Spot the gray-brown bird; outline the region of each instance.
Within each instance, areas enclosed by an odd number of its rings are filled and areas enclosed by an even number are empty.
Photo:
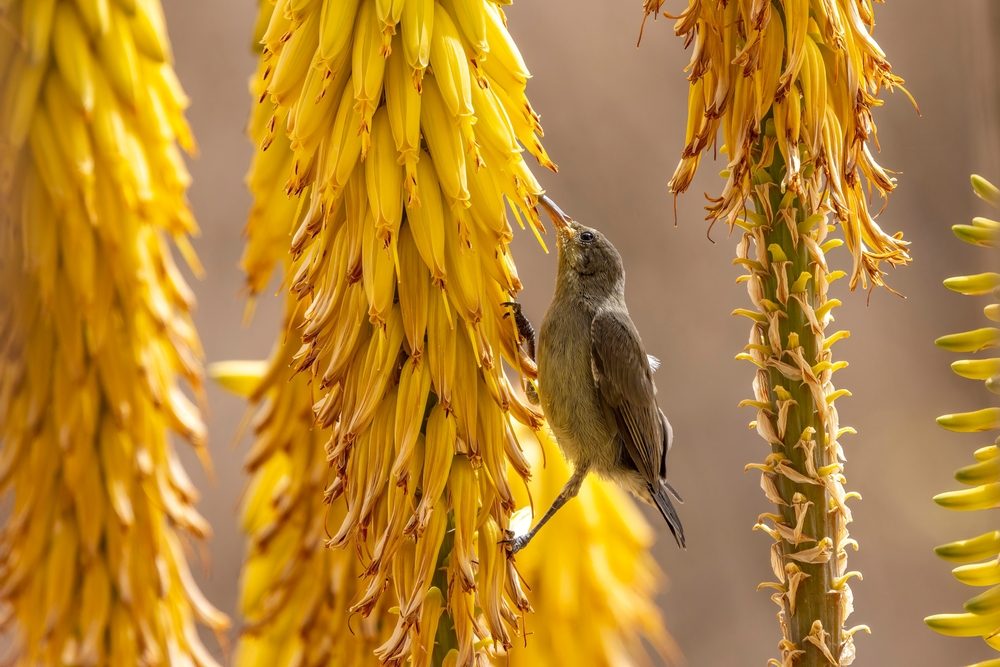
[[[509,540],[511,553],[523,549],[542,526],[578,492],[587,474],[592,471],[613,481],[659,510],[680,547],[686,546],[683,528],[670,496],[681,500],[667,481],[667,455],[672,443],[672,427],[656,402],[653,372],[658,362],[647,355],[624,300],[625,273],[620,253],[602,233],[570,219],[546,196],[540,200],[553,219],[558,232],[558,270],[555,294],[546,314],[537,340],[538,391],[544,413],[563,453],[574,465],[573,475],[540,521],[526,534]],[[516,304],[512,304],[521,335],[533,346],[533,331]]]

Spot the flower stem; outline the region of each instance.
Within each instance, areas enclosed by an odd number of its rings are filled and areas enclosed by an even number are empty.
[[[769,585],[779,591],[771,598],[779,605],[783,639],[781,646],[783,657],[794,656],[795,665],[839,665],[854,650],[849,635],[845,641],[843,623],[850,611],[847,587],[840,581],[846,566],[846,523],[851,520],[844,504],[837,431],[837,415],[829,397],[833,395],[831,353],[823,343],[830,305],[827,295],[829,275],[821,245],[828,230],[819,195],[782,189],[785,167],[779,152],[765,173],[759,173],[752,198],[757,225],[750,228],[741,246],[741,254],[748,260],[752,241],[756,256],[747,288],[758,311],[751,340],[751,357],[760,370],[755,385],[758,413],[758,429],[771,445],[771,457],[760,468],[765,477],[762,487],[777,507],[776,514],[764,516],[757,526],[775,538],[771,560],[779,583]]]
[[[440,616],[434,641],[433,660],[432,665],[443,665],[445,658],[452,649],[459,649],[459,644],[453,619],[450,614],[445,613]],[[432,586],[437,586],[445,595],[448,590],[447,564],[454,544],[454,535],[453,524],[445,534],[440,553],[438,565],[432,580]]]

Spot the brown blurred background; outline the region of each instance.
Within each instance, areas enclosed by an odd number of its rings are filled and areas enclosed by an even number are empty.
[[[747,341],[748,325],[728,313],[748,302],[731,261],[736,240],[721,225],[706,239],[702,192],[718,193],[722,164],[705,161],[691,191],[679,201],[676,227],[665,184],[676,163],[683,138],[687,87],[681,71],[688,58],[667,19],[648,25],[642,46],[636,49],[641,3],[521,0],[508,12],[512,31],[534,75],[528,92],[546,127],[545,145],[560,167],[559,176],[537,170],[548,191],[572,215],[609,233],[627,261],[630,309],[649,350],[665,361],[658,375],[661,401],[678,434],[671,464],[673,481],[688,500],[682,509],[690,547],[681,553],[661,529],[655,552],[670,580],[660,599],[668,624],[692,666],[761,665],[777,651],[776,607],[754,585],[770,576],[767,536],[750,531],[758,513],[769,510],[754,474],[744,474],[743,464],[764,459],[766,446],[746,425],[753,413],[735,406],[750,394],[751,369],[732,358]],[[940,638],[923,626],[925,614],[958,610],[971,591],[956,583],[932,546],[997,527],[995,514],[958,515],[935,507],[931,495],[955,486],[951,476],[987,438],[948,434],[934,424],[936,414],[984,407],[989,399],[980,384],[959,379],[947,369],[954,356],[935,349],[931,341],[940,334],[982,326],[981,303],[948,293],[940,284],[947,275],[986,269],[988,254],[953,239],[948,226],[987,212],[968,187],[970,171],[1000,180],[997,65],[1000,13],[989,0],[896,0],[877,7],[877,39],[921,105],[921,118],[899,93],[877,114],[882,164],[899,172],[900,187],[880,220],[887,232],[902,229],[913,244],[914,265],[889,276],[905,300],[883,292],[843,294],[835,325],[854,334],[834,351],[852,364],[835,379],[855,394],[838,402],[842,423],[855,426],[861,435],[846,438],[848,488],[862,492],[850,530],[861,546],[848,564],[865,575],[854,587],[857,610],[848,623],[871,624],[874,635],[858,637],[858,665],[950,665],[985,659],[991,652],[980,640]],[[209,361],[266,356],[280,323],[275,300],[262,299],[251,326],[242,326],[241,232],[250,201],[242,181],[252,150],[242,133],[250,104],[246,83],[254,68],[250,44],[255,2],[207,1],[165,1],[179,74],[193,101],[189,116],[200,143],[190,196],[204,232],[197,244],[209,276],[195,285],[199,300],[198,323]],[[247,441],[238,439],[244,404],[213,387],[209,391],[209,424],[217,478],[207,481],[193,460],[187,461],[205,495],[201,507],[216,529],[200,579],[210,598],[231,614],[235,609],[243,544],[236,520],[244,478],[240,467]],[[528,315],[539,323],[551,293],[555,257],[544,255],[529,234],[520,234],[515,247]],[[843,249],[833,252],[831,262],[847,269],[850,260]],[[679,12],[683,5],[675,0],[663,8]]]

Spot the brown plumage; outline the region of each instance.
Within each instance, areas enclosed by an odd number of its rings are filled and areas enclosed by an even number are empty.
[[[670,497],[680,499],[667,482],[667,455],[672,443],[672,428],[656,402],[652,366],[624,301],[624,268],[618,251],[602,233],[571,220],[544,196],[542,202],[555,219],[558,233],[559,266],[555,294],[542,324],[538,341],[539,394],[546,417],[563,452],[574,465],[574,473],[549,510],[528,534],[511,540],[511,551],[521,550],[548,519],[577,492],[590,470],[615,482],[661,512],[680,547],[685,545],[683,528]]]

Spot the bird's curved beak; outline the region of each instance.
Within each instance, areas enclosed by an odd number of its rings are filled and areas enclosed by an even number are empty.
[[[571,238],[574,234],[574,221],[550,198],[546,195],[539,196],[539,203],[546,211],[553,223],[560,238],[565,239]]]

